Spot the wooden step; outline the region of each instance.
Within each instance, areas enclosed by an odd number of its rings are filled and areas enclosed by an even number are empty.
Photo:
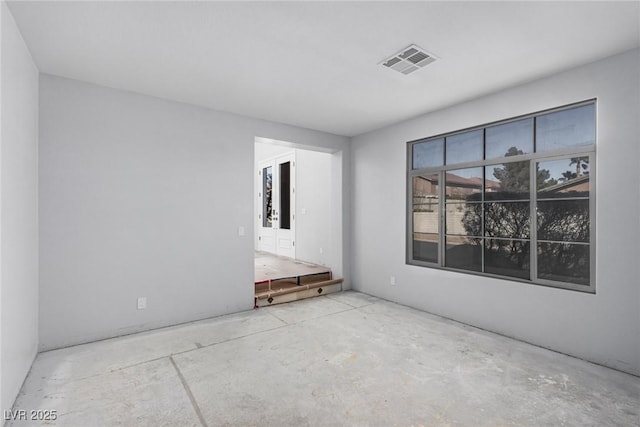
[[[255,284],[255,291],[256,295],[262,294],[266,292],[299,287],[299,285],[305,285],[324,281],[332,279],[331,272],[323,272],[309,275],[263,281]]]
[[[341,291],[343,279],[333,279],[292,287],[258,293],[256,293],[256,307],[266,306],[319,296],[329,293]]]

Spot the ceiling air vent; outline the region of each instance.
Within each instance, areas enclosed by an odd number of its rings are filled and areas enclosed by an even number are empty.
[[[410,45],[399,52],[384,60],[380,63],[384,66],[395,70],[406,75],[414,72],[425,66],[434,62],[437,58],[415,45]]]

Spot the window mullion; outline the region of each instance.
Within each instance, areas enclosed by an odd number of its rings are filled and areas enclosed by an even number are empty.
[[[445,265],[445,198],[446,193],[445,188],[446,184],[445,180],[446,176],[446,170],[441,170],[439,173],[439,180],[440,184],[439,189],[439,201],[440,199],[439,208],[439,246],[439,265],[444,268]]]
[[[439,191],[440,222],[439,235],[439,264],[441,267],[445,267],[445,253],[446,255],[445,246],[446,241],[445,236],[446,225],[445,212],[446,180],[447,150],[447,137],[444,138],[443,159],[443,167],[439,172],[439,180],[440,184]]]
[[[530,161],[530,238],[530,278],[533,283],[537,280],[537,162],[535,159]]]
[[[481,200],[481,236],[481,270],[484,274],[485,270],[485,247],[486,243],[485,236],[485,199],[486,177],[486,167],[483,166],[482,171],[482,177]]]
[[[413,246],[414,233],[413,214],[413,191],[414,193],[413,184],[413,177],[410,173],[407,176],[407,204],[406,208],[407,212],[406,219],[406,259],[410,261],[415,261]],[[408,155],[407,165],[411,165],[411,159]],[[412,149],[409,149],[410,154]]]
[[[590,169],[589,188],[589,245],[590,279],[590,288],[595,292],[596,272],[596,248],[595,243],[596,229],[595,231],[596,223],[596,203],[595,198],[596,189],[595,191],[596,180],[595,153],[590,153],[589,156]]]
[[[537,280],[537,226],[537,158],[537,116],[533,116],[533,153],[535,157],[530,162],[530,243],[530,280],[535,283]]]

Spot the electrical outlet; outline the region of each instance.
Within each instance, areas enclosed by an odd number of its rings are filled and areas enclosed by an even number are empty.
[[[395,276],[390,276],[390,284],[391,286],[395,286],[396,284],[396,280]]]
[[[137,300],[137,309],[139,310],[146,309],[147,305],[147,301],[146,297],[139,297]]]
[[[319,253],[322,254],[324,253],[324,249],[321,247],[320,246]]]

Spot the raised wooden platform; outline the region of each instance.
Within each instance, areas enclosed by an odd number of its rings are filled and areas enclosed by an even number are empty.
[[[256,252],[255,263],[255,307],[277,304],[321,295],[341,290],[342,279],[333,279],[331,270],[326,267],[260,252]]]

